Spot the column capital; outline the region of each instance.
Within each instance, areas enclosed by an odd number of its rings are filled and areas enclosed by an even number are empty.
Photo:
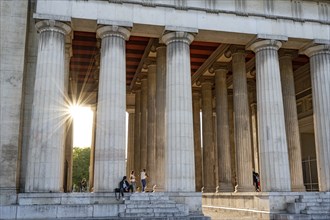
[[[283,58],[290,58],[290,59],[294,58],[298,56],[298,51],[294,50],[286,49],[280,49],[278,55],[279,53],[279,57],[280,59]]]
[[[157,52],[157,50],[162,48],[166,48],[166,45],[162,43],[159,42],[155,42],[151,47],[151,51],[153,52]]]
[[[213,77],[203,77],[199,80],[201,81],[202,89],[202,90],[208,88],[212,88],[212,87],[214,83]]]
[[[70,33],[71,32],[71,28],[69,25],[59,21],[53,20],[41,20],[43,21],[39,21],[35,24],[36,30],[37,28],[38,33],[41,33],[45,31],[53,31],[63,33],[61,34],[66,35]]]
[[[250,45],[251,50],[255,52],[255,53],[265,49],[279,50],[279,49],[282,45],[281,41],[275,40],[263,40],[255,42]]]
[[[246,55],[246,51],[245,46],[241,45],[232,45],[228,50],[227,52],[226,50],[225,56],[229,58],[230,57],[235,54],[241,54],[245,56]]]
[[[322,45],[314,45],[307,48],[303,50],[303,53],[307,55],[309,57],[311,57],[318,54],[323,53],[330,54],[330,44],[326,44]]]
[[[106,37],[109,37],[114,36],[119,37],[125,40],[128,40],[130,36],[130,30],[124,27],[119,26],[115,25],[110,25],[112,26],[100,26],[97,30],[97,36],[98,36],[102,39]]]
[[[182,42],[187,44],[190,45],[194,39],[194,35],[190,33],[181,31],[177,31],[175,32],[170,32],[163,35],[161,39],[167,45],[173,42]]]
[[[144,69],[148,69],[150,65],[151,66],[156,66],[156,59],[154,58],[146,58],[144,61],[143,67]]]
[[[192,89],[193,98],[197,98],[198,97],[199,99],[200,95],[201,87],[197,87],[193,86]]]
[[[222,73],[227,74],[230,68],[230,67],[229,63],[221,62],[217,62],[215,63],[209,68],[209,72],[212,73]]]

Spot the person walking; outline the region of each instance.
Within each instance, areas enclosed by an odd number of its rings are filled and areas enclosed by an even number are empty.
[[[145,192],[146,186],[147,184],[146,179],[148,176],[146,172],[146,169],[144,169],[141,171],[141,175],[139,176],[141,176],[142,190],[143,194]]]

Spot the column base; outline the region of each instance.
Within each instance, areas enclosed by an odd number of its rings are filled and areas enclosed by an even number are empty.
[[[253,185],[251,186],[237,186],[239,185],[235,186],[235,191],[233,192],[254,192],[255,190],[254,186]]]
[[[202,192],[205,193],[210,193],[210,192],[214,193],[216,191],[216,187],[215,186],[213,187],[202,187]]]
[[[291,189],[292,192],[305,192],[306,190],[305,186],[303,185],[295,185],[297,186],[292,186]]]
[[[220,183],[218,187],[216,188],[216,192],[233,192],[234,190],[234,189],[231,183]]]

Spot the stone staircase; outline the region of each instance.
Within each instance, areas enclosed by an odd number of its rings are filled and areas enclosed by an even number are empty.
[[[273,219],[286,220],[320,220],[324,219],[329,220],[330,218],[330,192],[320,192],[318,193],[305,193],[298,198],[295,202],[287,204],[287,213],[281,214],[276,214]]]
[[[179,204],[174,201],[170,200],[168,196],[167,196],[162,193],[133,193],[130,197],[126,197],[124,204],[126,207],[123,212],[119,213],[119,217],[127,217],[152,218],[162,218],[177,217],[181,219],[189,216],[189,208],[184,204]]]

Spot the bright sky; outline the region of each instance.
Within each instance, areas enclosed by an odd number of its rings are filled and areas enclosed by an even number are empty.
[[[90,107],[84,107],[74,106],[70,108],[70,112],[73,118],[73,147],[80,147],[82,148],[87,147],[91,147],[92,134],[93,122],[93,112]]]

